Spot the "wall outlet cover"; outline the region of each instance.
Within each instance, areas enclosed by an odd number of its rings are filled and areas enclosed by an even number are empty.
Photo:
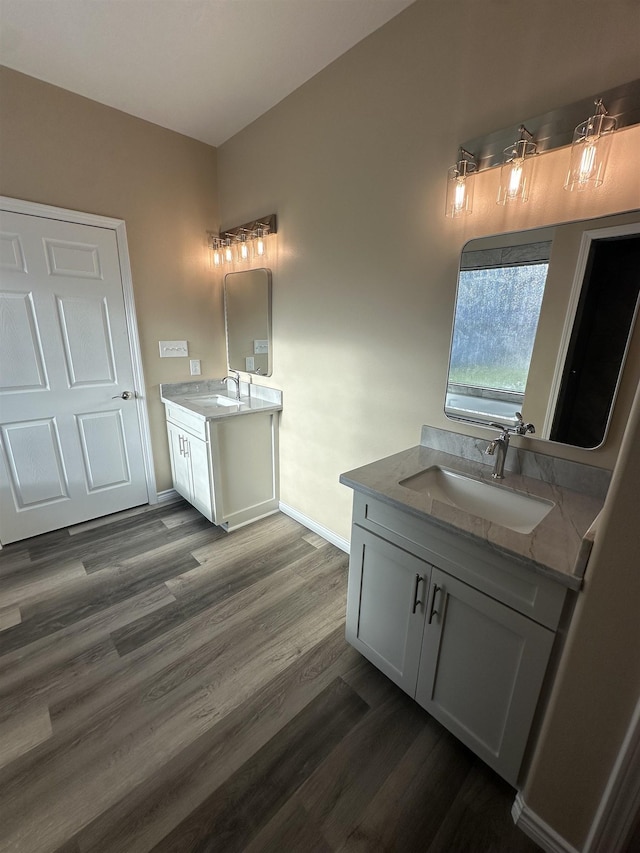
[[[190,359],[190,375],[194,376],[197,375],[201,375],[201,359]]]
[[[255,359],[252,357],[246,357],[245,360],[245,367],[246,371],[250,372],[255,370]]]

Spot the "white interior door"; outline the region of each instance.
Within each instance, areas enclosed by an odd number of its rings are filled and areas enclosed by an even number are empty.
[[[148,502],[149,495],[123,291],[118,245],[114,229],[2,210],[0,220],[0,541],[7,543]]]

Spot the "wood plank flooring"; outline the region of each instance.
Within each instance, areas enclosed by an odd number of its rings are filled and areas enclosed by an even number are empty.
[[[0,551],[0,850],[21,853],[191,853],[244,851],[252,853],[373,853],[533,853],[539,849],[511,823],[510,810],[515,793],[343,640],[348,556],[289,518],[279,514],[227,535],[186,504],[180,503],[119,515],[11,545]]]

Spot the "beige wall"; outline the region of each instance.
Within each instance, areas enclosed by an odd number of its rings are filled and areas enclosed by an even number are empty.
[[[282,500],[339,534],[348,537],[351,493],[337,483],[340,472],[417,443],[421,423],[451,427],[442,410],[458,256],[463,243],[476,236],[602,215],[639,206],[640,127],[615,135],[609,182],[592,196],[562,192],[567,152],[548,153],[538,164],[539,190],[520,211],[495,206],[496,171],[478,177],[474,215],[454,223],[443,217],[446,170],[464,139],[521,122],[524,118],[638,77],[637,42],[640,8],[634,0],[541,0],[534,9],[514,0],[420,0],[222,147],[219,153],[222,225],[231,226],[275,210],[280,220],[280,258],[274,266],[274,375],[268,383],[284,389],[281,441]],[[160,489],[170,484],[156,383],[186,378],[186,362],[157,359],[157,339],[186,337],[209,377],[224,369],[220,290],[203,267],[204,229],[217,226],[214,149],[12,72],[1,78],[3,168],[1,194],[123,218],[127,223]],[[629,655],[637,645],[639,527],[622,511],[623,530],[605,524],[574,628],[526,796],[537,812],[577,847],[581,845],[638,691]],[[610,521],[626,499],[628,514],[635,505],[640,427],[634,426],[608,511]],[[573,456],[607,466],[615,461],[640,367],[634,363],[628,369],[626,401],[619,407],[607,447],[597,453],[574,452]]]
[[[608,183],[592,195],[562,191],[567,164],[567,150],[547,154],[537,162],[537,191],[521,210],[496,207],[497,170],[478,175],[474,215],[454,222],[444,218],[445,176],[461,142],[485,132],[518,125],[524,119],[638,77],[637,37],[640,9],[636,2],[544,1],[532,8],[511,0],[420,1],[365,40],[219,149],[220,202],[225,224],[232,225],[273,209],[279,216],[280,258],[274,273],[274,372],[270,382],[284,391],[281,437],[282,500],[343,537],[349,536],[351,493],[337,482],[341,472],[418,443],[421,423],[448,427],[442,408],[459,251],[468,238],[598,216],[640,206],[640,127],[616,134]],[[619,643],[613,625],[626,605],[607,597],[591,602],[566,662],[578,681],[553,713],[552,729],[564,734],[589,701],[596,735],[582,740],[581,773],[588,775],[589,785],[577,784],[576,772],[556,749],[545,749],[528,792],[543,819],[555,822],[572,844],[582,844],[638,688],[635,683],[616,684],[615,698],[598,690],[599,675],[609,665],[607,687],[616,680],[608,662],[628,652],[629,630]],[[640,369],[637,356],[627,367],[624,393],[605,448],[598,452],[554,450],[608,468],[615,463]],[[617,546],[614,562],[602,555],[594,572],[605,574],[602,583],[628,582],[631,562],[640,563],[638,538],[632,530]],[[600,727],[610,733],[602,749],[590,750]],[[600,651],[591,671],[587,665],[595,645]]]
[[[10,70],[0,68],[0,194],[31,201],[123,219],[126,223],[151,427],[158,490],[170,489],[171,483],[163,413],[158,394],[158,383],[189,379],[189,359],[159,359],[159,339],[188,339],[190,356],[202,359],[203,376],[219,376],[225,368],[221,289],[208,268],[205,230],[218,228],[216,153],[214,148]]]

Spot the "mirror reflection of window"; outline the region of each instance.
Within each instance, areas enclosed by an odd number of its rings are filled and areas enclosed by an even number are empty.
[[[524,397],[548,269],[551,241],[520,246],[514,246],[463,253],[459,279],[450,360],[445,411],[449,416],[512,425],[517,423],[516,412],[522,410]]]

